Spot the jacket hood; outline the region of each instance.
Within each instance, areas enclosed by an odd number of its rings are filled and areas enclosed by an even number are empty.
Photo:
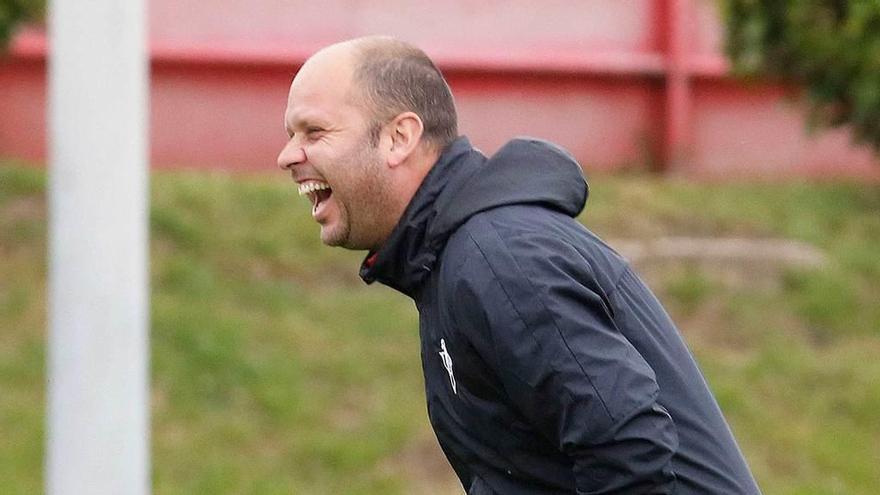
[[[361,266],[360,275],[367,284],[377,281],[413,297],[434,266],[448,239],[456,229],[477,213],[498,207],[516,204],[538,204],[575,217],[583,210],[588,194],[588,186],[580,167],[568,152],[549,142],[532,138],[517,138],[507,143],[489,159],[473,147],[466,137],[459,137],[445,149],[422,183],[387,241],[377,252],[369,254]]]

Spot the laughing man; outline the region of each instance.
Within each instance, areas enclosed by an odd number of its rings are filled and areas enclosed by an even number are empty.
[[[452,92],[438,69],[420,49],[390,38],[367,37],[336,44],[319,51],[302,66],[291,86],[284,119],[289,138],[277,160],[311,202],[324,244],[368,251],[359,274],[368,283],[378,281],[414,299],[419,311],[423,367],[429,415],[438,441],[469,495],[629,494],[757,494],[758,489],[721,412],[695,362],[662,306],[624,260],[574,218],[584,209],[589,189],[579,166],[565,150],[538,139],[513,139],[488,159],[459,134]]]

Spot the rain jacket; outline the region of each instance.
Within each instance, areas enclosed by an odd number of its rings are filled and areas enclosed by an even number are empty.
[[[378,281],[413,298],[419,311],[422,360],[429,416],[441,447],[469,495],[629,494],[756,494],[758,489],[717,404],[674,324],[651,292],[616,252],[574,219],[585,205],[589,189],[579,166],[568,153],[543,140],[514,139],[488,159],[461,136],[446,149],[422,183],[384,247],[366,258],[360,274],[367,283]]]

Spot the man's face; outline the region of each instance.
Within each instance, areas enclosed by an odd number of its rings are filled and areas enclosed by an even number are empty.
[[[351,249],[375,249],[385,240],[379,227],[385,215],[390,195],[384,158],[369,134],[370,118],[351,90],[350,62],[325,57],[303,67],[291,86],[285,117],[285,124],[290,138],[278,157],[279,167],[290,171],[301,195],[307,196],[312,204],[312,217],[320,224],[322,242],[331,246],[339,246]]]

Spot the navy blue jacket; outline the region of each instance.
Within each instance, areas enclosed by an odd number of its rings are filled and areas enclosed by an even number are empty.
[[[574,219],[584,207],[589,189],[579,166],[569,154],[548,142],[529,139],[513,140],[488,159],[461,137],[445,150],[418,190],[386,244],[363,263],[360,276],[367,282],[381,282],[413,298],[419,310],[422,360],[430,420],[442,448],[469,495],[508,495],[677,493],[682,494],[751,494],[760,493],[714,398],[674,324],[651,292],[618,254]]]

